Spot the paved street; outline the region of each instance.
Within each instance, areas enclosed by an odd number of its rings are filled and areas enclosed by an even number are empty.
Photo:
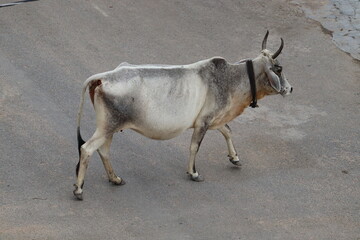
[[[303,239],[326,240],[331,239],[360,240],[360,62],[338,49],[319,24],[306,18],[299,7],[287,0],[261,1],[187,1],[143,0],[139,1],[91,0],[40,0],[0,9],[0,240],[44,239],[117,240],[203,240],[208,239],[221,240]],[[131,131],[115,134],[111,150],[112,163],[117,173],[128,183],[120,187],[109,184],[101,161],[97,154],[93,155],[87,172],[84,189],[84,201],[74,200],[75,167],[78,160],[76,136],[76,118],[83,81],[93,74],[113,69],[123,61],[135,64],[155,63],[186,64],[215,56],[221,56],[232,62],[259,55],[261,48],[261,42],[267,29],[271,30],[267,47],[274,51],[279,47],[281,36],[286,44],[279,59],[294,91],[289,97],[271,96],[260,100],[258,109],[249,108],[239,117],[229,124],[233,131],[233,140],[243,166],[237,169],[228,161],[226,143],[219,132],[211,131],[206,135],[197,158],[197,168],[206,180],[201,183],[191,182],[186,175],[191,129],[175,139],[165,141],[153,141]],[[87,97],[82,124],[83,138],[89,138],[95,129],[93,109]],[[0,0],[0,4],[9,2]]]

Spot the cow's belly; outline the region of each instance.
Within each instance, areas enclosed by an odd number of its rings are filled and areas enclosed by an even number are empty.
[[[184,129],[164,129],[146,128],[140,128],[136,127],[131,129],[149,138],[157,140],[167,140],[176,137],[186,130],[186,128]]]
[[[154,139],[164,140],[173,138],[179,135],[184,131],[189,128],[193,127],[195,121],[198,114],[199,109],[194,106],[186,106],[186,104],[182,106],[176,104],[172,104],[167,106],[160,105],[156,107],[150,107],[143,111],[139,118],[134,121],[131,128],[136,131],[147,137]]]
[[[141,103],[137,106],[138,118],[133,121],[134,125],[132,129],[152,139],[169,139],[177,136],[187,129],[192,128],[202,108],[205,97],[197,94],[188,94],[188,96],[176,98],[167,98],[163,99],[160,97],[149,98]]]

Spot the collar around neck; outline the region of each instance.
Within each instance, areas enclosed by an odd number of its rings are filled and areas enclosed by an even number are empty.
[[[246,63],[247,71],[250,84],[252,97],[252,102],[250,103],[250,107],[254,108],[259,107],[257,104],[256,87],[255,77],[253,64],[252,60],[247,60]]]

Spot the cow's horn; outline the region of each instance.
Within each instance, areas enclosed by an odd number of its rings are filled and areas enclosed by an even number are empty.
[[[281,39],[281,43],[280,47],[272,56],[273,60],[274,59],[277,57],[278,57],[282,50],[284,46],[284,42],[282,38]]]
[[[262,50],[266,49],[266,45],[268,36],[269,34],[269,32],[268,29],[262,43]]]

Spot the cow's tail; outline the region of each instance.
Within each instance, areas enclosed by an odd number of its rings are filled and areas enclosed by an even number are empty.
[[[80,149],[81,147],[85,142],[82,138],[80,131],[80,125],[82,114],[84,104],[85,100],[85,93],[90,81],[86,81],[83,86],[80,103],[78,112],[77,117],[77,136],[78,144],[79,156],[80,154]]]
[[[80,104],[78,113],[77,118],[77,134],[78,144],[79,156],[80,154],[80,150],[81,146],[86,142],[82,139],[81,135],[80,130],[80,124],[82,115],[83,107],[84,109],[85,95],[86,89],[87,89],[89,85],[91,85],[93,81],[98,80],[98,78],[94,77],[90,77],[84,82],[81,95]]]
[[[79,158],[79,162],[77,165],[76,170],[76,174],[78,175],[80,163],[81,153],[81,146],[86,143],[85,142],[82,137],[81,135],[80,128],[81,119],[85,100],[85,93],[88,87],[89,87],[91,100],[94,105],[94,98],[95,88],[99,85],[101,84],[101,79],[103,79],[106,75],[106,73],[101,73],[94,75],[87,79],[83,84],[82,92],[80,102],[79,108],[77,116],[77,138],[78,144]],[[95,85],[94,82],[98,82]]]
[[[96,79],[92,78],[90,78],[86,80],[83,85],[82,91],[79,108],[77,116],[77,138],[78,144],[79,158],[79,162],[77,165],[76,170],[76,174],[78,175],[80,163],[81,151],[81,147],[85,142],[82,137],[81,134],[80,129],[80,125],[83,109],[84,104],[85,100],[85,93],[89,85]]]

